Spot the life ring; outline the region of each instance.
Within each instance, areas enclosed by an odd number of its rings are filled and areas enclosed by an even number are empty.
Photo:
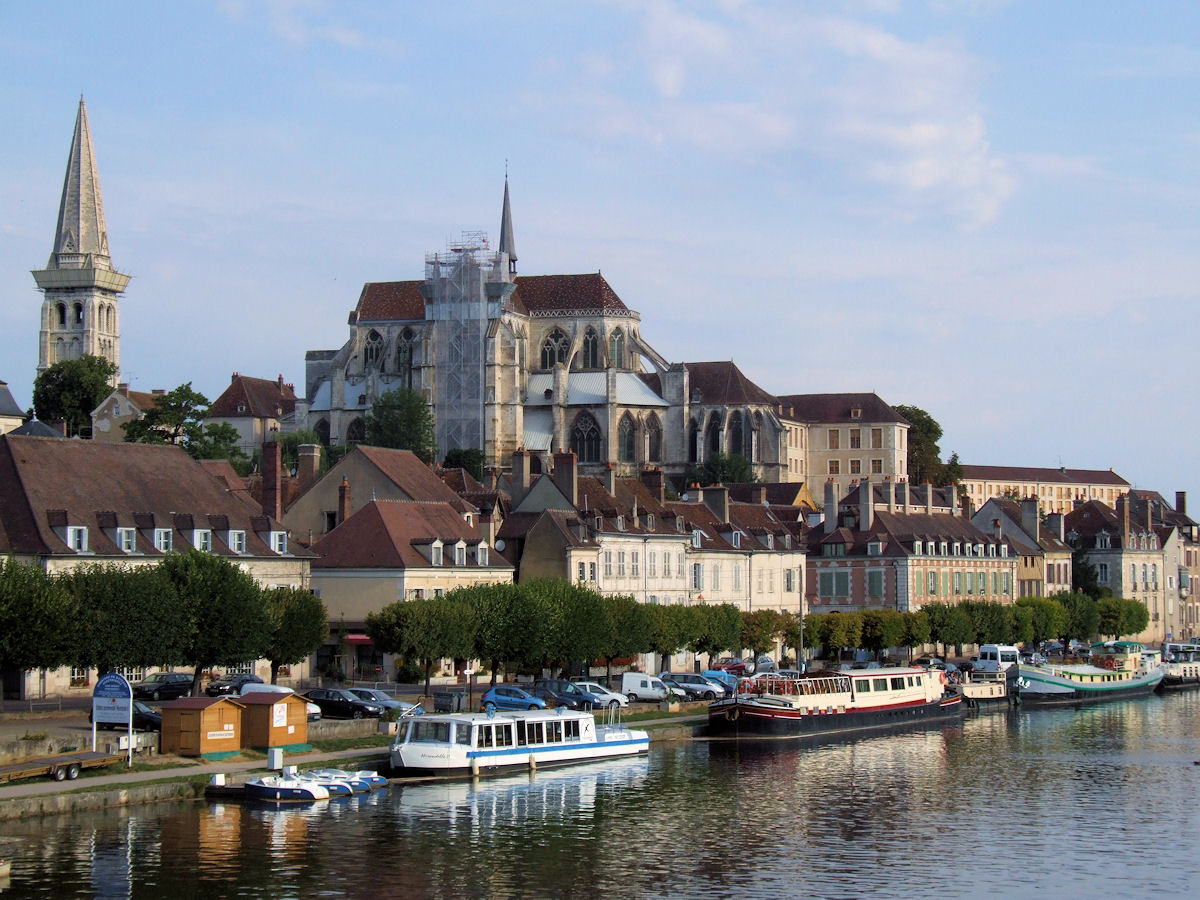
[[[725,716],[728,721],[735,722],[739,719],[739,709],[735,707],[735,708],[726,711]]]
[[[1114,661],[1111,657],[1107,658],[1103,661],[1103,668],[1110,670],[1114,669]]]

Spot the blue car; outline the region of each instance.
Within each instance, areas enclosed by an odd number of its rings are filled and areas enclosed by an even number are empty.
[[[736,690],[738,678],[723,670],[705,670],[700,673],[703,678],[711,680],[721,685],[726,688],[728,694],[732,695]]]
[[[496,685],[487,691],[481,699],[481,708],[485,711],[500,709],[521,710],[544,709],[546,705],[544,700],[534,696],[519,688],[507,685]]]

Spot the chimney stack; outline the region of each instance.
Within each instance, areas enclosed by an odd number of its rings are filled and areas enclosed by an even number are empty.
[[[928,515],[932,515],[933,509],[933,488],[930,482],[926,481],[923,485],[925,497],[925,513]]]
[[[129,383],[119,383],[117,389],[120,395],[127,398],[129,393]]]
[[[665,483],[662,469],[657,467],[648,467],[641,470],[641,481],[646,488],[655,498],[660,505],[665,502]]]
[[[1186,491],[1176,491],[1175,500],[1175,508],[1177,512],[1183,515],[1186,515]]]
[[[1060,542],[1065,541],[1064,516],[1060,513],[1055,513],[1047,516],[1046,523],[1047,528]]]
[[[276,440],[262,444],[262,505],[263,513],[275,521],[279,521],[282,515],[281,456],[281,446]]]
[[[339,525],[349,517],[351,512],[351,488],[345,476],[338,490],[338,498],[337,521]]]
[[[900,479],[899,486],[901,493],[901,512],[906,515],[909,513],[910,501],[910,485],[906,479]]]
[[[530,456],[523,448],[519,448],[512,453],[512,509],[516,508],[524,498],[530,489],[531,473]]]
[[[1129,501],[1127,494],[1123,494],[1116,500],[1116,511],[1121,527],[1121,537],[1123,546],[1128,547],[1130,523],[1130,518],[1128,505]]]
[[[949,501],[950,515],[957,517],[959,513],[959,508],[957,490],[955,484],[949,484],[946,489]]]
[[[605,489],[611,495],[615,496],[616,490],[616,472],[615,468],[611,462],[606,464],[604,480]],[[556,464],[557,466],[557,457]]]
[[[884,480],[884,488],[887,493],[888,507],[888,512],[893,515],[896,511],[896,501],[895,497],[896,491],[896,484],[892,482],[891,476],[886,476]]]
[[[825,482],[824,497],[824,534],[831,534],[837,527],[837,493],[836,486],[831,478]]]
[[[480,507],[479,518],[479,529],[484,540],[489,547],[493,547],[495,542],[496,532],[495,519],[493,515],[493,507],[489,506]]]
[[[297,471],[298,491],[302,494],[316,481],[319,473],[321,449],[320,445],[314,444],[299,445]]]
[[[576,454],[572,451],[558,451],[554,455],[553,480],[572,507],[577,506],[578,496],[578,466]]]
[[[1039,517],[1038,500],[1035,495],[1021,500],[1020,504],[1022,529],[1036,541],[1039,535]]]
[[[873,526],[874,505],[873,486],[868,475],[859,482],[859,493],[860,513],[859,530],[864,532],[870,531]]]
[[[701,489],[701,500],[717,517],[722,524],[729,524],[730,520],[729,490],[725,485],[715,485]]]
[[[1003,538],[1003,531],[1000,517],[992,519],[993,533],[997,541],[1001,541]]]

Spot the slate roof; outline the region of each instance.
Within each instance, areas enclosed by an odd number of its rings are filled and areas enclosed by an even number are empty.
[[[294,412],[296,399],[293,385],[284,383],[281,376],[276,380],[255,378],[234,373],[231,379],[231,383],[212,405],[209,414],[210,418],[220,417],[231,418],[241,417],[274,418]]]
[[[24,417],[25,413],[17,404],[6,382],[0,380],[0,416],[17,417]]]
[[[313,569],[374,568],[396,569],[409,568],[430,568],[433,564],[417,549],[439,539],[449,547],[462,540],[469,546],[483,544],[483,538],[477,527],[468,524],[452,506],[443,502],[415,501],[375,501],[368,503],[315,544],[313,550],[320,558],[313,561]],[[492,563],[485,567],[478,566],[468,554],[466,567],[456,566],[453,551],[443,552],[442,569],[509,568],[507,563],[499,565]]]
[[[65,436],[59,430],[48,424],[40,420],[29,420],[9,433],[13,435],[24,436],[65,439]]]
[[[911,424],[873,392],[865,393],[831,393],[780,395],[777,400],[782,408],[782,417],[789,420],[813,423],[896,423],[906,425]],[[856,417],[852,414],[857,409],[861,414]]]
[[[61,532],[66,525],[88,527],[88,555],[127,557],[115,542],[115,527],[137,528],[137,552],[144,556],[162,556],[153,543],[154,528],[171,528],[175,550],[189,549],[193,529],[212,529],[212,553],[236,558],[225,542],[228,529],[245,531],[247,555],[252,558],[281,558],[268,545],[269,531],[283,531],[283,527],[241,501],[178,446],[125,443],[108,443],[15,436],[0,436],[0,552],[76,557],[81,554],[67,546]],[[306,558],[311,555],[291,542],[287,556]]]
[[[694,397],[699,390],[699,402],[705,404],[726,405],[754,404],[776,406],[776,398],[749,380],[731,360],[711,362],[695,362],[685,363],[689,376],[689,387]]]
[[[942,540],[989,544],[996,543],[995,537],[980,530],[969,519],[944,513],[892,513],[876,510],[871,528],[866,530],[836,529],[832,534],[824,534],[817,529],[809,533],[809,544],[813,549],[828,543],[846,543],[846,555],[865,555],[868,543],[881,539],[885,542],[884,555],[911,555],[913,541]],[[1012,544],[1005,538],[1004,543]]]
[[[962,467],[964,481],[1012,481],[1041,482],[1076,485],[1081,484],[1102,484],[1128,488],[1130,484],[1112,470],[1093,470],[1079,469],[976,465],[964,465]]]

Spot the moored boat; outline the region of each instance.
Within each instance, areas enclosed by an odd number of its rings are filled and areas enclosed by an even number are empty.
[[[279,775],[267,775],[247,780],[244,784],[244,796],[249,799],[266,800],[276,802],[301,802],[330,799],[329,790],[315,782]]]
[[[1010,690],[1010,684],[1005,672],[977,672],[973,671],[961,680],[950,684],[950,689],[961,697],[970,708],[1001,705],[1011,703],[1015,693]]]
[[[366,770],[351,771],[332,768],[320,768],[311,770],[307,774],[319,778],[325,778],[341,780],[349,784],[355,792],[364,792],[375,789],[386,787],[388,783],[387,779],[374,771]]]
[[[943,672],[916,668],[888,668],[838,672],[818,671],[790,678],[768,676],[741,681],[736,696],[709,705],[708,732],[711,736],[744,738],[791,737],[904,727],[922,723],[933,723],[961,717],[964,698],[946,690]]]
[[[514,769],[564,765],[634,755],[648,751],[649,737],[646,731],[630,729],[613,715],[607,724],[598,724],[591,711],[574,711],[559,707],[551,710],[425,715],[403,723],[391,750],[390,761],[394,773],[407,775],[484,774]]]
[[[1019,701],[1023,706],[1072,705],[1149,696],[1158,687],[1167,670],[1157,662],[1157,654],[1147,654],[1140,643],[1132,641],[1098,642],[1092,646],[1092,661],[1088,663],[1069,663],[1019,664],[1017,682]]]
[[[1163,643],[1162,649],[1165,672],[1160,688],[1164,690],[1196,687],[1200,687],[1200,643],[1173,643]]]

